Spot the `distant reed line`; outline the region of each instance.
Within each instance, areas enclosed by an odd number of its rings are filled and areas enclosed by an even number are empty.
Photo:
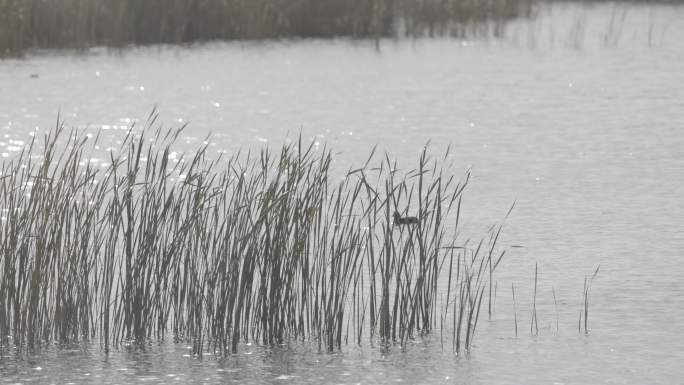
[[[464,35],[471,31],[482,31],[482,24],[493,23],[493,34],[501,31],[504,22],[515,17],[529,15],[532,11],[532,0],[119,0],[115,1],[101,0],[0,0],[0,55],[17,55],[29,49],[54,48],[85,48],[95,46],[123,46],[131,44],[182,43],[213,40],[258,39],[289,37],[328,37],[345,36],[358,38],[396,36],[445,35]]]
[[[178,341],[192,341],[196,354],[206,350],[234,352],[243,340],[272,345],[295,340],[314,342],[320,349],[333,350],[345,344],[380,343],[405,344],[407,340],[436,329],[449,336],[455,352],[472,346],[483,300],[491,302],[493,274],[505,253],[496,246],[501,228],[494,227],[483,241],[458,243],[457,232],[462,196],[469,174],[461,181],[441,166],[445,157],[431,158],[424,149],[415,168],[402,171],[387,156],[376,161],[373,153],[362,166],[350,170],[341,178],[330,176],[331,151],[297,141],[276,150],[251,151],[223,159],[210,159],[205,145],[186,158],[175,158],[170,150],[181,130],[152,130],[153,116],[147,129],[128,135],[118,151],[109,153],[108,166],[90,162],[97,140],[59,128],[44,137],[44,146],[34,141],[16,158],[3,163],[0,179],[0,346],[34,346],[45,341],[99,340],[106,350],[123,342],[171,338]],[[417,223],[399,224],[392,220],[395,212],[417,216]]]

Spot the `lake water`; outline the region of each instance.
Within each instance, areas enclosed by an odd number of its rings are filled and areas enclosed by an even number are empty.
[[[213,132],[211,148],[219,152],[280,143],[299,134],[333,146],[339,167],[361,163],[375,144],[409,168],[427,140],[438,154],[450,143],[458,173],[472,167],[473,177],[464,202],[464,229],[473,235],[484,234],[490,224],[500,222],[513,202],[517,202],[504,230],[503,244],[521,246],[511,249],[497,275],[498,292],[494,316],[481,322],[472,352],[464,358],[452,354],[450,342],[442,347],[439,333],[415,341],[405,348],[349,345],[332,354],[304,344],[273,348],[244,344],[236,356],[192,358],[188,345],[165,342],[104,353],[98,343],[47,347],[27,355],[11,349],[0,352],[0,383],[307,383],[606,384],[665,384],[681,382],[684,375],[684,281],[684,10],[670,5],[579,5],[568,3],[542,7],[536,20],[513,22],[503,39],[382,40],[378,51],[372,43],[361,41],[277,41],[261,43],[216,43],[187,47],[136,48],[118,52],[95,50],[86,54],[42,53],[23,60],[0,60],[0,155],[11,158],[35,134],[53,127],[59,110],[67,125],[102,131],[105,141],[119,141],[133,121],[144,120],[155,104],[168,127],[190,122],[180,143],[191,150]],[[590,292],[589,335],[577,331],[584,278],[601,265]],[[540,272],[537,304],[540,332],[534,337],[529,331],[535,262]],[[516,286],[518,337],[514,328],[511,284]]]

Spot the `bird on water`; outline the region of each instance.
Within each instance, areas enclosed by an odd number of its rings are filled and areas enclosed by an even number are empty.
[[[394,224],[397,225],[404,225],[417,224],[418,222],[418,218],[409,216],[403,217],[396,211],[394,213]]]

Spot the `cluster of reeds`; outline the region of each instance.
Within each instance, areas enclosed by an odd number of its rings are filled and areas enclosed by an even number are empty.
[[[267,345],[307,339],[323,349],[336,349],[344,343],[403,343],[419,334],[452,325],[455,350],[471,346],[481,306],[494,271],[504,254],[494,251],[499,232],[472,248],[455,243],[461,199],[468,177],[461,182],[442,167],[444,158],[432,159],[424,149],[416,168],[402,172],[387,156],[375,166],[373,153],[365,164],[338,177],[331,176],[331,151],[298,142],[283,145],[280,149],[237,154],[229,158],[210,158],[206,145],[184,158],[171,151],[180,130],[145,129],[129,132],[120,148],[104,152],[108,159],[93,159],[104,154],[96,148],[97,139],[61,128],[30,144],[19,156],[3,164],[0,179],[0,340],[0,344],[32,345],[45,341],[71,341],[98,338],[106,349],[125,341],[172,338],[194,342],[195,351],[236,351],[242,341],[256,341]],[[402,224],[393,222],[395,213],[416,215],[418,223]]]
[[[531,0],[296,0],[125,0],[117,1],[95,0],[66,0],[54,1],[32,0],[0,0],[0,54],[18,54],[32,48],[84,48],[94,46],[121,46],[131,44],[170,43],[174,44],[221,39],[258,39],[288,37],[319,37],[348,36],[357,38],[408,35],[462,34],[471,30],[482,31],[482,24],[492,23],[498,32],[506,20],[531,13]]]
[[[582,333],[582,325],[584,328],[584,333],[589,334],[588,322],[590,302],[590,292],[591,286],[599,271],[600,267],[599,265],[591,276],[584,276],[584,284],[580,306],[579,317],[577,323],[578,332]],[[530,324],[530,335],[536,337],[540,335],[540,325],[538,315],[537,299],[539,279],[539,270],[538,263],[535,263],[534,272],[533,288],[531,301]],[[555,287],[551,286],[551,293],[555,316],[555,333],[559,336],[561,315],[559,309],[558,300]],[[518,337],[518,315],[515,286],[512,282],[511,286],[513,305],[515,336]],[[549,329],[554,329],[554,325],[549,325]]]
[[[453,243],[445,248],[450,250],[448,257],[448,278],[446,294],[446,304],[442,310],[441,319],[442,326],[449,320],[449,307],[453,308],[451,317],[452,345],[454,351],[458,353],[463,345],[465,350],[469,350],[473,342],[483,299],[488,297],[488,313],[491,320],[494,302],[496,298],[494,272],[501,262],[507,250],[497,252],[497,242],[501,233],[502,227],[497,228],[490,228],[488,240],[482,239],[472,248],[468,247],[469,240],[462,246],[457,246]],[[460,197],[457,212],[460,212]],[[456,265],[454,268],[454,259],[456,255]]]

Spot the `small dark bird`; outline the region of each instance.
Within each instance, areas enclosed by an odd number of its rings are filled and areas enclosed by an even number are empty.
[[[402,217],[399,213],[395,211],[394,214],[394,224],[397,225],[404,225],[417,224],[418,222],[418,218],[416,217],[412,217],[408,216],[406,217]]]

